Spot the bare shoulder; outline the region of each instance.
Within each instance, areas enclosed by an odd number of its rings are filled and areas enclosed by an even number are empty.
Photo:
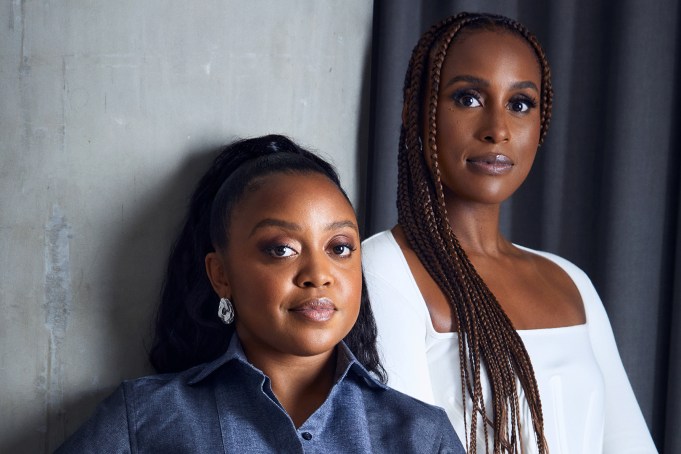
[[[483,254],[467,253],[468,257],[484,282],[508,316],[516,329],[532,329],[553,328],[583,324],[586,320],[584,305],[579,290],[568,273],[557,263],[535,252],[506,243],[500,254]],[[434,329],[439,332],[455,332],[457,327],[453,315],[451,305],[410,246],[401,229],[395,228],[393,234],[404,255],[428,309]]]
[[[528,262],[532,263],[533,268],[536,269],[537,273],[553,287],[562,294],[570,295],[581,303],[581,297],[578,288],[566,270],[553,260],[531,250],[516,248]]]
[[[525,314],[535,313],[537,317],[527,316],[522,317],[526,324],[525,328],[548,328],[575,325],[585,323],[586,319],[584,306],[580,292],[574,281],[563,267],[554,261],[540,254],[524,249],[515,248],[518,252],[519,261],[518,265],[511,268],[521,275],[518,282],[523,283],[523,288],[515,288],[516,294],[530,301]]]

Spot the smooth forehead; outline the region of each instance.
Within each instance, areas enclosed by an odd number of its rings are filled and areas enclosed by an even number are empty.
[[[494,64],[502,62],[516,62],[519,66],[537,70],[537,78],[541,78],[541,67],[538,55],[530,43],[522,36],[512,31],[502,28],[478,28],[464,29],[454,37],[447,50],[443,66],[468,66],[471,62]]]
[[[309,210],[319,214],[336,212],[340,215],[351,216],[354,220],[355,214],[350,203],[337,185],[325,175],[317,172],[302,172],[294,171],[273,173],[258,178],[252,182],[242,198],[235,207],[234,212],[257,214],[263,216],[273,213],[278,213],[288,216],[288,212],[293,217],[300,216]],[[235,220],[240,218],[235,216]]]

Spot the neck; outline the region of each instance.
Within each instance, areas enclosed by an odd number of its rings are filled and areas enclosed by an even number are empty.
[[[310,357],[287,355],[252,358],[244,346],[244,350],[250,362],[269,377],[273,392],[294,423],[296,427],[300,427],[324,402],[332,387],[335,374],[337,353],[336,348],[324,354]]]
[[[448,222],[459,242],[468,255],[475,255],[496,256],[505,251],[510,246],[510,242],[503,236],[500,230],[500,204],[489,204],[473,203],[456,200],[450,200],[446,202]]]

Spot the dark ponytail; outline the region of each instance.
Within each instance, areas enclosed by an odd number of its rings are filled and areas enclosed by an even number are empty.
[[[309,151],[302,148],[286,137],[277,134],[237,141],[224,148],[195,188],[183,226],[171,250],[155,324],[155,336],[149,356],[151,363],[158,372],[177,372],[214,359],[224,352],[234,331],[234,325],[225,325],[217,317],[218,298],[207,277],[204,264],[205,256],[217,248],[225,248],[231,210],[254,180],[275,173],[320,173],[333,182],[347,199],[333,166]],[[385,382],[385,375],[379,362],[376,344],[376,328],[365,287],[363,286],[361,307],[357,321],[345,340],[359,361],[369,370]]]

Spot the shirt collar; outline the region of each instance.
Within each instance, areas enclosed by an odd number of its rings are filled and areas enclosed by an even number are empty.
[[[261,373],[258,369],[248,362],[239,339],[235,332],[230,341],[229,345],[225,353],[213,361],[196,367],[197,371],[189,378],[188,383],[190,385],[198,384],[214,373],[223,366],[232,361],[238,361],[256,370]],[[387,389],[387,386],[379,381],[369,372],[362,366],[344,342],[342,340],[338,345],[338,350],[335,383],[343,381],[350,371],[364,380],[369,386]]]

